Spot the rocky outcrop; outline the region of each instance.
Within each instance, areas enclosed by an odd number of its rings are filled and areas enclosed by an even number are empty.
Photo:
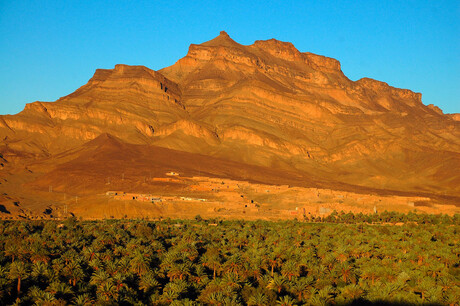
[[[43,152],[55,153],[69,148],[70,143],[77,145],[94,138],[105,132],[109,132],[130,143],[150,143],[156,129],[163,125],[173,123],[187,116],[181,101],[181,93],[179,85],[169,80],[159,73],[142,66],[116,65],[114,69],[98,69],[88,83],[78,89],[73,93],[54,102],[36,102],[28,104],[22,112],[14,116],[2,116],[0,123],[0,138],[9,137],[9,142],[14,144],[16,149],[28,151],[37,151],[35,146],[28,145],[26,135],[33,134],[48,144],[43,147]]]
[[[447,116],[451,118],[456,121],[460,121],[460,115],[459,113],[456,113],[452,114],[448,114]]]

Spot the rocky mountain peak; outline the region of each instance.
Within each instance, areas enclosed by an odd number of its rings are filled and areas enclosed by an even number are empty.
[[[272,38],[268,40],[258,40],[254,42],[253,46],[262,50],[266,52],[275,57],[283,59],[290,61],[303,61],[303,57],[301,52],[296,49],[292,43],[280,41]]]
[[[87,84],[55,102],[38,102],[28,105],[24,111],[14,116],[0,116],[0,138],[9,150],[47,156],[60,153],[103,135],[94,144],[119,142],[141,145],[152,145],[205,156],[285,171],[297,171],[303,175],[315,174],[325,181],[337,181],[352,185],[414,192],[420,190],[453,194],[460,193],[459,159],[460,145],[460,128],[458,115],[447,115],[434,106],[426,106],[421,103],[421,94],[405,89],[395,88],[386,83],[367,78],[352,82],[341,71],[339,61],[328,57],[300,51],[291,43],[272,39],[255,41],[252,45],[242,45],[235,41],[223,30],[216,38],[201,44],[191,44],[187,55],[171,66],[158,71],[142,66],[117,65],[112,69],[98,69]]]
[[[234,41],[225,31],[221,31],[219,35],[213,39],[203,43],[198,46],[213,47],[242,47],[242,45]]]

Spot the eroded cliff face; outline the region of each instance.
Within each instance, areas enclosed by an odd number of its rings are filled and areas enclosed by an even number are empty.
[[[94,75],[87,84],[78,89],[73,93],[54,102],[35,102],[26,105],[25,110],[15,116],[2,116],[0,123],[0,137],[4,140],[4,144],[17,150],[27,150],[37,152],[56,153],[95,138],[103,133],[111,133],[123,140],[132,143],[150,143],[156,129],[188,117],[181,102],[181,93],[178,85],[169,80],[159,73],[142,66],[116,65],[114,69],[98,69]],[[40,140],[40,144],[30,144],[29,137]]]
[[[156,145],[187,152],[197,153],[260,166],[294,170],[318,175],[325,180],[335,180],[369,187],[454,193],[460,192],[460,125],[457,116],[443,114],[437,107],[422,105],[420,93],[392,87],[385,83],[367,78],[353,82],[342,73],[339,61],[328,57],[298,51],[291,43],[270,39],[245,46],[233,41],[224,31],[219,36],[205,43],[190,46],[187,55],[172,66],[156,71],[140,66],[116,65],[114,69],[98,69],[88,83],[71,94],[53,102],[33,102],[17,115],[0,117],[0,134],[3,150],[48,155],[57,154],[95,138],[104,133],[108,133],[127,143]]]
[[[453,114],[448,114],[449,117],[456,121],[460,121],[460,115],[459,113],[455,113]]]

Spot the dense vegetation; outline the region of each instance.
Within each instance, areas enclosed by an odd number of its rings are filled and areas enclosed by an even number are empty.
[[[265,222],[203,220],[198,217],[194,220],[148,222],[143,220],[78,221],[74,218],[63,221],[5,221],[0,223],[0,304],[78,305],[107,304],[193,305],[200,304],[225,305],[303,305],[345,304],[369,302],[455,304],[460,300],[459,233],[459,217],[408,215],[386,213],[373,217],[335,213],[331,217],[316,220],[325,223],[299,222],[295,221]],[[400,222],[404,225],[372,224],[368,222]]]

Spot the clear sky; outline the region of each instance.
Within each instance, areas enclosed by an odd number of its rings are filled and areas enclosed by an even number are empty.
[[[383,0],[349,1],[164,1],[43,1],[0,0],[0,114],[13,114],[22,110],[26,103],[37,101],[53,101],[72,92],[87,82],[97,68],[112,68],[119,63],[145,66],[156,70],[171,65],[186,54],[189,44],[211,40],[223,29],[236,41],[243,44],[251,44],[256,40],[273,38],[291,42],[302,52],[311,52],[335,58],[341,62],[343,72],[352,80],[369,77],[386,82],[393,86],[421,92],[423,104],[435,104],[447,113],[460,112],[460,1],[387,1]]]

